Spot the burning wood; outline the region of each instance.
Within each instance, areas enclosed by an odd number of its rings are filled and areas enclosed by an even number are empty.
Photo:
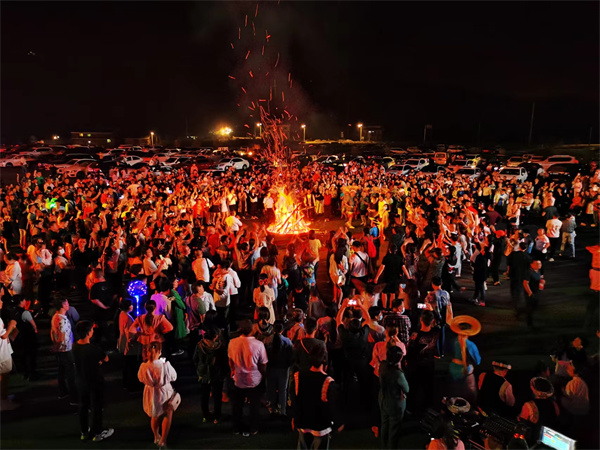
[[[300,234],[310,231],[309,223],[305,222],[302,212],[301,205],[295,203],[291,196],[285,192],[285,187],[277,187],[278,198],[274,206],[275,222],[268,227],[267,231],[277,234]]]

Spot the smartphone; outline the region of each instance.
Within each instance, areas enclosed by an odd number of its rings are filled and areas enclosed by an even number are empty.
[[[400,284],[401,289],[404,290],[406,288],[406,284]]]
[[[348,301],[348,305],[350,306],[354,306],[357,305],[357,301],[356,300],[352,300],[352,299]]]
[[[418,309],[425,309],[427,308],[427,304],[423,303],[418,303],[417,306]]]

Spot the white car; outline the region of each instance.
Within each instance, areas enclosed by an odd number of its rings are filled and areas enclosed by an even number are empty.
[[[315,162],[323,164],[329,164],[337,162],[340,158],[336,155],[325,155],[318,157],[315,161]]]
[[[144,160],[142,157],[131,155],[127,156],[125,156],[121,158],[119,162],[122,164],[130,166],[144,162]]]
[[[0,159],[0,167],[19,167],[25,165],[26,165],[27,162],[25,157],[24,156],[19,154],[14,154],[16,155],[12,155],[4,157]]]
[[[59,175],[67,172],[71,172],[76,169],[82,170],[86,163],[97,162],[91,158],[87,159],[80,158],[82,159],[71,159],[65,163],[53,165]]]
[[[172,156],[168,158],[162,163],[162,164],[167,167],[172,167],[178,165],[187,163],[192,161],[192,158],[185,156]]]
[[[395,165],[391,166],[387,171],[386,169],[386,174],[393,175],[407,175],[411,173],[414,169],[412,168],[414,167],[404,164],[400,165]]]
[[[411,167],[415,170],[417,171],[428,165],[429,161],[425,158],[411,158],[406,160],[404,164]]]
[[[473,159],[456,159],[453,163],[448,166],[448,170],[455,172],[464,168],[476,168],[478,164],[478,161]]]
[[[548,157],[542,161],[538,162],[545,172],[552,166],[558,164],[562,165],[579,164],[579,161],[575,158],[569,155],[554,155]]]
[[[234,166],[235,170],[245,170],[250,167],[250,163],[246,160],[238,157],[232,158],[224,158],[220,160],[215,169],[220,171],[224,171]]]
[[[525,162],[525,160],[523,156],[512,156],[507,160],[506,167],[518,167],[521,163]]]
[[[98,162],[91,160],[83,160],[71,166],[66,167],[61,170],[63,171],[56,171],[70,177],[74,177],[81,173],[85,173],[87,168],[88,174],[95,173],[99,173]]]
[[[480,177],[482,172],[480,168],[476,167],[464,167],[456,171],[455,175],[462,178],[462,177],[466,177],[470,180],[468,181],[473,181],[478,178]]]
[[[518,183],[522,183],[526,181],[528,174],[524,167],[504,167],[499,170],[497,177],[503,180],[510,181],[517,181]]]
[[[167,150],[167,151],[157,153],[153,156],[156,158],[161,162],[166,162],[169,158],[177,156],[180,152]]]
[[[36,158],[43,155],[48,155],[54,153],[52,152],[59,153],[54,151],[51,147],[38,147],[27,151],[20,152],[21,155],[27,157],[31,157]]]

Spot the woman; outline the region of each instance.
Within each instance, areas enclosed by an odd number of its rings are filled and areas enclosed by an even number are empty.
[[[9,336],[16,327],[16,320],[11,320],[6,327],[1,317],[0,319],[0,410],[4,411],[16,408],[18,405],[13,403],[8,397],[8,377],[13,368],[12,355],[13,351],[10,342]],[[4,288],[0,286],[0,311],[3,307]]]
[[[144,410],[151,419],[151,426],[154,436],[154,443],[158,445],[159,449],[166,449],[168,434],[172,423],[173,413],[180,401],[180,397],[171,386],[171,382],[177,380],[177,374],[171,364],[163,358],[161,358],[162,344],[159,342],[152,342],[147,345],[146,349],[148,360],[141,365],[138,374],[139,381],[144,384],[143,403]]]
[[[485,282],[488,277],[488,273],[490,261],[490,256],[488,252],[488,248],[483,244],[476,243],[476,247],[479,247],[479,252],[475,258],[473,264],[473,278],[475,285],[475,290],[472,301],[478,306],[485,306]]]
[[[21,266],[18,261],[18,257],[12,252],[10,252],[3,257],[7,265],[5,271],[5,286],[8,292],[11,296],[20,295],[23,287]]]
[[[266,321],[272,325],[275,321],[275,316],[273,304],[274,304],[276,298],[273,289],[268,286],[268,275],[263,273],[259,275],[259,287],[255,288],[253,294],[253,300],[256,306],[254,318],[258,319],[258,312],[261,307],[267,308],[269,315]]]
[[[283,269],[288,272],[288,280],[290,291],[294,291],[293,290],[302,283],[298,261],[296,255],[296,247],[294,243],[288,244],[286,253],[283,259]]]
[[[432,428],[432,432],[431,433],[432,439],[425,449],[430,450],[448,450],[452,449],[457,450],[464,450],[465,448],[464,444],[457,436],[450,422],[444,419],[440,419]]]
[[[173,326],[164,315],[155,315],[156,303],[154,300],[148,300],[145,306],[147,313],[137,317],[129,329],[129,332],[137,337],[137,341],[143,346],[155,341],[164,342],[164,335],[174,329]]]
[[[267,338],[272,335],[274,330],[273,325],[269,322],[270,314],[269,309],[264,306],[257,308],[257,320],[254,324],[252,329],[251,336],[254,336],[257,340],[263,341]]]
[[[348,259],[346,255],[346,248],[343,246],[339,246],[331,256],[329,266],[329,274],[333,284],[333,300],[338,306],[341,302],[343,297],[343,288],[346,286],[349,267]]]
[[[123,299],[120,304],[120,312],[118,324],[119,326],[119,338],[117,344],[117,349],[123,357],[123,387],[131,392],[135,391],[139,386],[136,379],[136,373],[138,369],[140,354],[141,356],[141,347],[134,337],[128,332],[135,321],[130,314],[133,310],[133,305],[131,299]]]

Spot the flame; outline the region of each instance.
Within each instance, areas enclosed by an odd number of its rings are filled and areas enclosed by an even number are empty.
[[[309,227],[310,223],[306,222],[301,211],[302,205],[296,204],[290,195],[286,193],[283,187],[277,187],[278,198],[274,206],[275,222],[268,227],[267,231],[277,234],[295,234],[306,233],[310,231]]]

